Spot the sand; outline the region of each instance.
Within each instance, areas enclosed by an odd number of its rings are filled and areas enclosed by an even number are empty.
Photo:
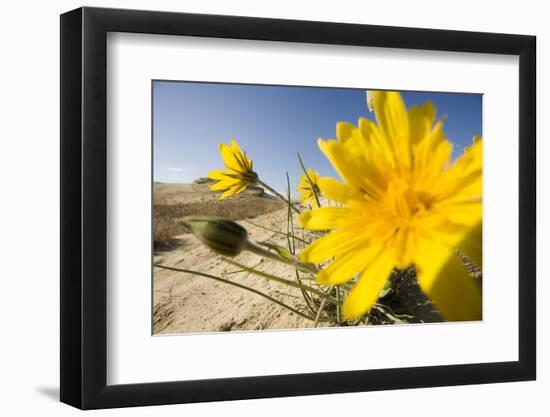
[[[155,268],[154,279],[154,330],[156,334],[165,334],[199,332],[238,331],[273,329],[310,328],[315,323],[298,315],[258,295],[242,289],[204,277],[191,274]],[[300,290],[264,278],[248,272],[235,272],[238,268],[225,262],[223,258],[206,247],[191,234],[184,234],[176,237],[175,244],[169,248],[155,253],[154,262],[163,265],[183,269],[199,271],[218,276],[252,287],[273,297],[301,311],[307,311]],[[247,252],[243,252],[233,259],[238,262],[281,277],[295,280],[295,270],[287,265],[268,260],[263,260],[257,255]],[[270,229],[282,231],[286,230],[287,210],[281,209],[274,212],[249,219],[251,222]],[[251,240],[258,241],[267,241],[285,246],[287,242],[286,237],[251,224],[243,220],[237,222],[247,229]],[[171,189],[172,197],[181,200],[186,191],[193,190],[192,200],[199,198],[196,186],[181,185]],[[297,249],[301,251],[301,243],[297,242]]]

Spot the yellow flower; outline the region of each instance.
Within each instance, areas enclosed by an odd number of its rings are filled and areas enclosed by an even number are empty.
[[[303,213],[300,219],[303,226],[310,230],[332,230],[307,247],[301,254],[302,261],[314,263],[333,261],[317,275],[317,282],[328,285],[343,284],[359,274],[359,279],[345,300],[343,310],[348,319],[361,316],[371,308],[395,268],[401,269],[415,265],[420,287],[432,300],[447,320],[480,320],[482,315],[481,288],[467,273],[455,252],[457,248],[481,266],[482,170],[482,143],[480,138],[474,138],[474,143],[454,163],[451,158],[452,144],[445,138],[441,120],[436,123],[434,106],[430,102],[407,109],[399,93],[372,91],[372,101],[377,123],[361,118],[357,127],[348,123],[337,123],[337,140],[319,141],[319,147],[345,182],[330,178],[319,178],[318,185],[324,196],[343,206],[321,208]]]
[[[253,165],[251,160],[246,157],[246,155],[240,148],[233,138],[230,145],[219,144],[220,153],[224,162],[226,170],[218,170],[209,172],[208,177],[219,181],[209,187],[213,190],[224,192],[220,195],[220,200],[244,191],[247,187],[256,183],[258,179],[257,174],[252,169]]]
[[[306,175],[301,176],[299,181],[297,191],[302,202],[302,205],[306,206],[309,202],[315,207],[319,207],[319,206],[315,197],[315,194],[319,195],[318,181],[320,176],[318,172],[311,169],[306,169]]]

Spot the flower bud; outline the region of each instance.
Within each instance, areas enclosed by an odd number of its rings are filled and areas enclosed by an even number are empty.
[[[248,235],[247,230],[235,222],[226,219],[207,216],[186,216],[179,221],[186,229],[212,250],[222,255],[229,256],[236,256],[242,251],[248,239]]]
[[[366,92],[366,101],[369,112],[373,112],[374,110],[374,95],[372,91],[368,90]]]

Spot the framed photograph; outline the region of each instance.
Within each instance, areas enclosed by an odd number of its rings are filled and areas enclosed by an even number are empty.
[[[533,380],[536,375],[535,37],[530,36],[84,7],[61,15],[61,401],[82,409],[118,407]]]

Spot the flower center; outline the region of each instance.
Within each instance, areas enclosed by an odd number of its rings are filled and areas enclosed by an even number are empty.
[[[398,219],[399,223],[407,223],[420,213],[424,213],[430,210],[432,204],[430,196],[427,192],[416,190],[409,184],[402,180],[398,180],[390,183],[387,194],[389,206],[390,206],[394,216]]]

